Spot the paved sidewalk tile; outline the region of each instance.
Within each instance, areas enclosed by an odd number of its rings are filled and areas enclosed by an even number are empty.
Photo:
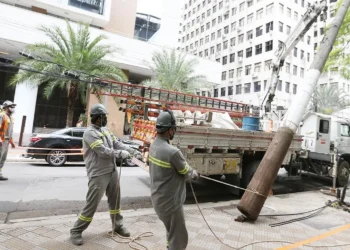
[[[239,247],[254,242],[263,241],[263,243],[246,246],[244,250],[256,250],[275,249],[287,245],[277,241],[299,242],[319,235],[349,223],[350,219],[348,213],[328,207],[320,216],[303,221],[279,227],[272,228],[268,224],[301,217],[299,216],[261,217],[255,222],[249,223],[239,223],[234,221],[236,214],[236,204],[229,205],[212,207],[204,206],[202,210],[206,220],[220,241],[216,239],[206,225],[199,211],[193,207],[187,206],[185,210],[187,227],[189,232],[189,244],[187,249],[192,250],[225,250]],[[72,220],[61,223],[46,221],[44,225],[32,225],[36,222],[23,222],[20,227],[13,227],[0,229],[0,250],[11,249],[55,250],[88,249],[94,250],[105,249],[131,249],[127,243],[119,243],[124,239],[116,238],[117,242],[107,235],[111,227],[111,223],[107,216],[97,216],[83,235],[85,243],[82,247],[76,247],[69,242],[69,231],[73,224]],[[165,250],[165,230],[162,223],[155,214],[145,215],[125,215],[125,225],[132,233],[132,237],[148,231],[155,235],[151,237],[143,237],[139,242],[150,250]],[[263,213],[282,213],[280,209],[285,208],[285,213],[290,212],[285,205],[289,204],[289,209],[294,212],[303,211],[315,208],[315,204],[326,199],[318,194],[309,194],[290,195],[289,199],[274,197],[268,200],[267,206],[263,209]],[[303,246],[296,249],[321,249],[316,246],[326,246],[350,244],[349,229],[311,243],[312,246]],[[300,201],[311,197],[317,202],[302,206]],[[327,249],[350,249],[350,245],[341,247],[329,248]]]

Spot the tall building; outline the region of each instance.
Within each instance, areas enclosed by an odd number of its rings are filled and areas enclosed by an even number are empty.
[[[316,51],[324,36],[327,27],[332,21],[335,15],[337,6],[338,0],[328,0],[327,3],[328,7],[326,16],[322,14],[318,19],[318,22],[313,26],[314,30],[314,47]],[[331,85],[340,88],[346,94],[350,95],[350,81],[342,77],[339,73],[341,66],[340,64],[339,67],[334,67],[330,69],[326,72],[322,73],[318,82],[321,88],[322,87],[327,85]]]
[[[66,27],[65,19],[69,19],[74,29],[78,22],[90,23],[91,39],[103,34],[108,39],[102,42],[109,44],[121,50],[105,59],[115,63],[124,71],[130,83],[138,83],[155,76],[150,66],[153,53],[167,48],[155,44],[134,39],[135,24],[137,9],[137,0],[52,0],[48,1],[38,0],[0,0],[0,104],[7,99],[14,100],[18,105],[16,109],[14,132],[17,141],[21,128],[22,117],[27,116],[24,135],[25,144],[33,133],[43,128],[56,129],[65,127],[65,122],[67,114],[67,94],[65,90],[57,89],[54,96],[48,100],[44,98],[43,91],[44,86],[32,87],[29,80],[13,89],[7,86],[9,79],[18,71],[4,66],[20,56],[19,52],[25,50],[26,46],[35,43],[51,43],[50,39],[38,29],[43,25],[60,27],[65,33]],[[206,75],[209,82],[213,84],[220,84],[221,65],[215,62],[199,58],[195,73]],[[120,112],[113,99],[107,97],[102,100],[110,111],[109,123],[115,133],[120,136],[123,132],[124,120],[124,113]],[[77,100],[74,112],[74,124],[76,124],[80,114],[85,113],[86,106]],[[98,101],[93,95],[89,103]],[[195,57],[189,54],[189,58]]]
[[[278,0],[186,0],[184,5],[180,43],[181,50],[209,60],[214,60],[222,64],[222,71],[221,82],[213,90],[212,96],[257,105],[261,104],[269,87],[271,74],[270,63],[281,48],[283,44],[301,18],[306,12],[309,2],[304,0],[292,0],[286,1]],[[287,58],[281,71],[273,107],[282,106],[287,108],[294,97],[298,92],[298,85],[302,83],[304,76],[314,57],[314,42],[313,29],[309,30]]]

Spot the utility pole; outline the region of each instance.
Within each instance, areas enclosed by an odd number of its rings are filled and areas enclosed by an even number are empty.
[[[305,79],[297,96],[298,97],[291,105],[283,121],[282,125],[278,130],[269,146],[267,151],[258,168],[247,188],[257,192],[261,195],[251,192],[245,192],[238,206],[239,211],[250,220],[256,220],[258,217],[279,170],[285,156],[291,144],[294,135],[298,128],[318,81],[320,75],[327,59],[332,49],[335,40],[350,4],[350,0],[343,0],[329,29],[322,41],[319,49],[306,75]]]

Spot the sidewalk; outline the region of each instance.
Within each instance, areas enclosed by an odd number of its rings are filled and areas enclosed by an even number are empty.
[[[335,233],[331,231],[350,223],[349,213],[332,208],[328,208],[318,216],[307,220],[273,228],[267,224],[305,216],[260,217],[255,223],[238,223],[233,220],[239,213],[236,207],[238,201],[227,202],[199,204],[209,224],[217,235],[226,243],[236,248],[256,241],[282,241],[299,242],[309,239],[308,244],[316,247],[293,247],[287,249],[319,249],[315,246],[324,246],[344,244],[350,243],[349,232],[350,225]],[[61,216],[10,221],[6,224],[0,224],[0,249],[32,249],[36,250],[53,249],[91,249],[95,250],[104,249],[131,249],[127,244],[117,243],[107,235],[111,225],[108,213],[97,213],[91,225],[83,234],[85,244],[80,247],[76,247],[69,242],[69,231],[76,219],[76,215]],[[134,236],[148,231],[152,232],[154,236],[137,241],[151,250],[165,249],[165,228],[154,213],[153,209],[141,209],[124,211],[125,224]],[[333,197],[324,195],[319,192],[306,192],[269,197],[261,214],[280,214],[302,212],[318,208],[324,205],[327,200],[333,199]],[[206,249],[210,250],[223,249],[231,249],[223,245],[215,238],[207,227],[196,206],[197,205],[186,205],[185,210],[187,227],[189,232],[189,244],[187,249],[192,250]],[[243,249],[277,249],[291,244],[287,243],[274,243],[270,242],[251,245]],[[350,249],[350,245],[347,246],[321,249]],[[310,239],[318,235],[318,239]]]

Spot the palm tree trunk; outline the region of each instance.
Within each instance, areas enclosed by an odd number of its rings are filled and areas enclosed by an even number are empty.
[[[68,90],[68,104],[67,111],[66,126],[69,127],[73,127],[74,110],[74,106],[76,99],[77,101],[78,93],[78,83],[72,81]]]

